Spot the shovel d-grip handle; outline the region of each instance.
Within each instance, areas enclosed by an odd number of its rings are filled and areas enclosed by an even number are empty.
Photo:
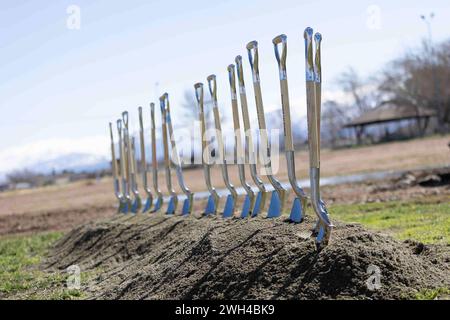
[[[204,92],[203,83],[196,83],[194,86],[196,98],[199,110],[199,116],[201,135],[202,157],[202,165],[209,164],[209,156],[210,155],[205,152],[207,146],[206,143],[206,136],[205,138],[206,130],[206,126],[204,118]]]
[[[204,96],[203,87],[203,83],[196,83],[195,85],[194,83],[195,95],[199,108],[202,109],[203,109],[204,100],[203,102]]]
[[[220,116],[218,108],[217,93],[217,87],[216,76],[213,74],[207,77],[208,86],[212,101],[214,122],[215,126],[218,145],[219,159],[224,162],[225,160],[225,149],[223,140],[220,120]]]
[[[217,101],[217,84],[216,75],[214,74],[212,74],[207,77],[208,86],[209,90],[213,103],[216,103]]]
[[[124,127],[127,131],[129,127],[129,116],[128,111],[124,111],[123,113],[122,111],[122,118],[124,126]]]
[[[285,151],[294,151],[294,148],[292,134],[292,127],[290,113],[290,108],[288,87],[287,78],[286,64],[287,54],[287,36],[283,34],[276,37],[272,40],[274,47],[275,56],[277,61],[279,72],[282,108],[284,135]],[[279,48],[281,45],[281,55],[279,49]]]
[[[248,55],[249,62],[251,67],[253,79],[254,82],[259,80],[259,59],[258,46],[258,42],[256,41],[252,41],[248,43],[246,47]]]
[[[219,152],[219,156],[223,164],[225,164],[225,147],[223,138],[222,134],[221,121],[218,105],[217,90],[217,80],[215,74],[212,74],[207,77],[208,86],[212,102],[213,110],[214,124],[215,126],[218,145]]]
[[[257,41],[252,41],[247,44],[248,57],[250,65],[252,72],[253,83],[254,89],[255,99],[259,129],[266,131],[266,125],[265,121],[263,105],[261,88],[260,84],[259,65],[259,60],[258,45]]]
[[[272,42],[274,46],[275,57],[276,57],[278,63],[280,74],[280,79],[282,79],[286,78],[286,70],[287,48],[287,36],[283,34],[274,37],[272,41]],[[280,55],[279,49],[280,43],[281,45],[281,53]]]

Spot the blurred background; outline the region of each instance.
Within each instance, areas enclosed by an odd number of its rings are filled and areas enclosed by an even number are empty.
[[[282,128],[278,74],[271,38],[281,33],[288,35],[288,55],[287,68],[295,139],[298,150],[306,147],[306,107],[304,76],[303,30],[308,25],[323,34],[323,88],[322,147],[341,148],[448,133],[450,118],[450,44],[448,26],[450,7],[448,1],[342,1],[338,5],[331,1],[236,1],[232,0],[214,1],[38,1],[2,1],[0,13],[1,48],[0,53],[0,111],[0,182],[2,190],[53,184],[56,176],[73,179],[107,173],[110,164],[108,122],[117,120],[123,110],[130,110],[132,132],[137,131],[137,106],[144,106],[146,128],[149,123],[149,103],[165,92],[169,92],[175,129],[193,132],[192,123],[197,117],[192,85],[214,72],[218,77],[218,97],[225,132],[232,129],[229,89],[226,68],[238,54],[243,56],[251,116],[257,119],[245,46],[250,40],[258,40],[260,49],[260,70],[268,129]],[[192,146],[183,145],[181,152],[185,158],[190,156]]]

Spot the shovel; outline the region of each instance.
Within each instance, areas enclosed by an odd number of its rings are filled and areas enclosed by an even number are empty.
[[[265,119],[261,88],[259,70],[259,62],[258,45],[257,41],[252,41],[247,44],[247,48],[249,61],[251,67],[257,114],[258,119],[260,143],[266,147],[266,152],[262,152],[264,167],[268,178],[274,189],[271,198],[267,216],[269,218],[279,217],[282,214],[285,202],[286,195],[286,191],[272,173],[270,147],[270,142],[268,139],[267,129]]]
[[[305,72],[306,82],[307,104],[308,135],[310,170],[311,198],[312,207],[319,219],[314,230],[317,246],[328,244],[333,225],[329,219],[327,210],[324,203],[320,198],[320,138],[321,84],[321,55],[320,47],[322,36],[317,32],[314,37],[316,50],[315,55],[315,61],[313,61],[313,29],[308,27],[304,31],[305,47]]]
[[[296,176],[295,159],[290,112],[290,108],[288,87],[286,66],[287,50],[287,37],[283,34],[276,37],[272,40],[274,46],[275,56],[277,60],[279,70],[280,86],[281,97],[283,117],[285,152],[287,164],[289,181],[292,188],[294,190],[295,196],[291,210],[289,219],[293,222],[297,222],[298,223],[302,221],[304,216],[307,198],[306,194],[298,184]],[[280,55],[279,47],[281,43],[281,53]]]
[[[239,86],[240,98],[245,134],[245,142],[249,155],[249,163],[250,171],[252,179],[257,187],[259,191],[256,197],[254,206],[251,215],[252,217],[256,216],[263,210],[265,205],[266,197],[267,192],[263,182],[260,178],[257,173],[255,154],[252,135],[249,116],[246,92],[244,80],[242,60],[242,56],[237,56],[235,59],[237,71]]]
[[[162,121],[162,131],[164,150],[164,158],[166,174],[166,182],[168,191],[170,195],[170,199],[167,207],[166,214],[172,215],[175,214],[178,202],[178,197],[172,185],[171,168],[169,154],[168,138],[167,133],[167,114],[165,104],[165,94],[159,98],[160,102],[161,113]]]
[[[126,157],[125,146],[122,127],[122,119],[117,120],[117,125],[119,141],[120,165],[121,178],[122,188],[122,199],[121,212],[127,214],[131,209],[131,201],[129,185],[128,183],[129,179],[129,174],[127,161]]]
[[[192,210],[193,204],[194,193],[189,190],[185,184],[183,175],[182,170],[181,161],[177,149],[175,138],[173,134],[173,126],[171,120],[170,105],[167,92],[164,95],[165,99],[166,113],[166,118],[168,130],[170,137],[169,137],[171,142],[172,152],[171,157],[175,160],[176,170],[177,177],[179,185],[186,197],[183,203],[182,210],[182,215],[190,214]]]
[[[148,184],[147,169],[147,165],[145,151],[144,130],[143,126],[143,122],[142,107],[139,107],[138,110],[139,115],[140,137],[140,150],[141,162],[142,178],[144,189],[147,195],[147,198],[144,206],[142,210],[143,214],[144,213],[150,210],[153,202],[153,196]]]
[[[127,172],[128,184],[129,188],[130,188],[134,198],[134,200],[131,206],[131,213],[138,213],[142,205],[141,199],[139,193],[137,186],[135,157],[134,152],[129,133],[129,129],[128,112],[126,111],[122,113],[122,118],[124,125],[124,136],[127,164],[128,174]]]
[[[114,193],[119,202],[118,212],[123,212],[124,203],[122,194],[120,191],[120,183],[118,175],[117,164],[116,156],[115,151],[115,147],[113,135],[112,123],[110,121],[109,126],[111,142],[111,167],[113,179]]]
[[[218,149],[221,169],[223,178],[226,186],[230,193],[227,197],[223,213],[223,217],[226,218],[234,216],[235,209],[237,198],[237,193],[235,187],[231,183],[229,179],[227,164],[225,157],[225,147],[223,139],[217,97],[217,84],[215,75],[210,75],[207,79],[213,106],[213,112],[216,132],[216,136],[218,144]]]
[[[202,151],[202,162],[206,184],[210,194],[207,201],[207,205],[204,212],[205,215],[216,214],[220,198],[216,190],[212,185],[210,171],[210,155],[207,149],[206,136],[205,137],[206,129],[206,124],[204,116],[204,98],[203,83],[197,83],[194,85],[196,98],[198,104],[199,110],[199,117],[201,129]]]
[[[141,210],[142,206],[142,202],[141,198],[139,194],[137,180],[137,163],[136,156],[135,137],[131,137],[130,143],[131,149],[130,147],[131,153],[131,165],[132,163],[131,178],[132,176],[131,183],[132,191],[135,198],[131,211],[134,213],[138,213]]]
[[[231,94],[231,99],[233,118],[233,122],[235,134],[234,156],[237,161],[238,165],[238,169],[240,181],[242,186],[246,192],[246,195],[241,213],[241,217],[244,218],[250,214],[254,204],[255,196],[253,191],[250,185],[246,182],[245,173],[245,168],[244,149],[242,145],[241,131],[240,126],[239,117],[237,96],[236,91],[236,87],[235,66],[232,64],[228,66],[229,79]]]
[[[151,131],[152,153],[152,170],[153,186],[155,191],[156,199],[153,208],[150,212],[157,212],[162,207],[163,203],[163,194],[159,188],[158,181],[158,164],[156,150],[156,137],[155,114],[155,104],[150,102],[151,124]]]

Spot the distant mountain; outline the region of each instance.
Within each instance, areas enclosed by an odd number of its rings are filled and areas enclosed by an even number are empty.
[[[99,170],[107,169],[110,165],[109,162],[110,160],[102,156],[85,153],[70,153],[42,161],[37,162],[26,168],[36,172],[45,174],[50,173],[53,171],[60,172],[64,170],[70,170],[76,172],[93,172]]]

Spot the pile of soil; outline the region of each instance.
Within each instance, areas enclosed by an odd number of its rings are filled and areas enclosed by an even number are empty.
[[[43,267],[47,271],[62,270],[73,264],[78,264],[83,272],[90,271],[95,274],[82,288],[89,298],[112,299],[325,299],[332,298],[387,299],[406,298],[421,289],[450,287],[449,247],[428,246],[412,242],[398,242],[389,236],[369,231],[359,225],[336,223],[330,244],[319,251],[316,247],[310,232],[316,219],[309,217],[301,224],[288,223],[283,217],[275,219],[254,218],[250,219],[223,219],[215,216],[203,217],[195,216],[183,217],[158,214],[121,216],[81,226],[73,230],[54,245]],[[371,291],[366,283],[373,275],[373,265],[380,270],[380,287]]]

